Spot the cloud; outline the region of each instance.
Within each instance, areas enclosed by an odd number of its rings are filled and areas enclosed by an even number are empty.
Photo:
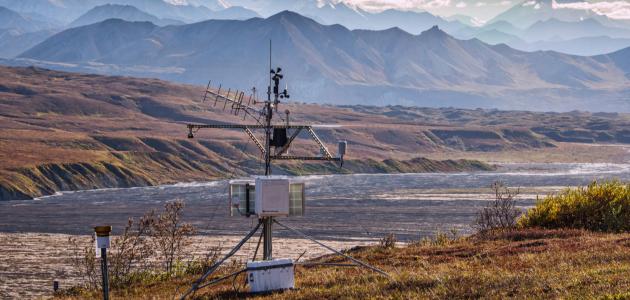
[[[166,2],[170,4],[177,5],[188,5],[188,2],[185,0],[164,0],[164,2]]]
[[[626,1],[607,1],[591,3],[592,2],[580,2],[562,3],[558,3],[554,0],[552,3],[552,7],[555,9],[564,9],[589,10],[601,15],[604,15],[610,18],[617,19],[630,19],[630,2]]]
[[[532,0],[530,1],[524,2],[522,5],[523,7],[532,6],[538,3],[534,0]]]
[[[451,0],[431,0],[427,1],[423,1],[426,2],[425,7],[434,8],[444,7],[452,5],[451,4]]]
[[[323,1],[330,1],[334,3],[342,2],[355,7],[360,7],[365,10],[374,12],[389,9],[412,10],[411,11],[451,8],[461,9],[473,7],[502,7],[511,5],[516,1],[512,0],[495,0],[491,1],[487,0],[479,0],[475,1],[471,0],[320,0]],[[171,0],[175,2],[179,0]],[[523,0],[518,0],[515,2],[522,1]],[[535,5],[535,0],[531,0],[534,2]]]
[[[367,10],[378,11],[388,9],[401,9],[405,10],[428,9],[440,8],[447,7],[452,5],[452,0],[346,0],[342,1],[353,5],[361,6],[360,7]]]

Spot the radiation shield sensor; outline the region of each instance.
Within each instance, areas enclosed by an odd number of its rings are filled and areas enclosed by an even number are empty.
[[[230,216],[240,216],[249,217],[254,215],[260,217],[275,216],[286,217],[303,216],[305,211],[305,186],[304,182],[296,179],[282,176],[261,176],[256,178],[233,180],[229,182],[229,192]]]

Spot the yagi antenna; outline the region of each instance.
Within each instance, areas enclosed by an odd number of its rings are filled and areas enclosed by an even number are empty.
[[[290,124],[289,119],[289,111],[285,110],[286,118],[285,123],[273,124],[274,111],[278,114],[281,101],[290,98],[287,83],[284,89],[280,91],[280,83],[284,78],[283,69],[279,67],[273,68],[271,51],[272,45],[270,40],[269,49],[269,84],[267,88],[267,101],[257,100],[257,88],[253,87],[250,94],[246,96],[244,92],[228,88],[227,92],[222,92],[222,84],[214,89],[209,80],[204,93],[203,101],[214,98],[214,106],[222,107],[224,111],[230,108],[230,114],[237,116],[242,115],[244,120],[248,115],[257,123],[251,125],[231,124],[188,124],[189,133],[188,137],[192,139],[197,131],[204,128],[225,129],[242,129],[261,151],[261,155],[265,158],[265,175],[271,175],[271,161],[276,160],[300,160],[333,161],[338,162],[342,167],[346,146],[346,142],[340,142],[338,155],[334,157],[313,129],[318,125],[298,124]],[[306,131],[311,138],[319,148],[318,154],[314,156],[294,156],[288,155],[288,150],[297,137],[302,131]],[[265,133],[265,139],[261,142],[252,132],[257,129],[263,129]],[[244,98],[248,99],[246,103]],[[270,150],[275,147],[274,151]]]
[[[244,120],[248,115],[255,120],[260,125],[264,124],[260,121],[262,114],[261,108],[259,108],[252,105],[257,102],[255,98],[255,89],[252,90],[252,94],[248,95],[241,91],[233,91],[230,87],[226,93],[222,92],[222,86],[220,85],[215,89],[211,86],[211,81],[209,81],[205,90],[202,102],[204,102],[208,99],[214,99],[214,107],[220,106],[225,111],[229,105],[230,113],[236,116],[242,115]],[[244,103],[247,97],[247,103]]]

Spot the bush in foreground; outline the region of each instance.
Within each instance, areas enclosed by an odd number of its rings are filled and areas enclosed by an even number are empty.
[[[602,183],[593,182],[588,186],[575,189],[567,189],[558,194],[553,194],[538,200],[536,206],[528,211],[519,221],[519,227],[572,228],[611,232],[625,232],[630,231],[630,184],[617,181],[610,181]]]
[[[147,283],[165,280],[175,276],[202,273],[215,261],[219,254],[220,248],[212,248],[205,257],[196,257],[185,252],[185,247],[192,242],[190,238],[196,231],[192,225],[182,221],[182,216],[184,204],[180,199],[165,204],[162,212],[149,211],[137,222],[130,218],[121,235],[113,237],[109,256],[110,289],[114,290],[121,289],[137,283]],[[100,259],[97,258],[94,243],[94,235],[88,244],[74,237],[68,238],[74,252],[70,260],[71,265],[83,279],[83,284],[72,289],[69,293],[92,292],[101,289]]]
[[[514,229],[516,226],[518,217],[521,215],[521,211],[516,207],[516,198],[520,192],[519,188],[515,190],[508,188],[502,181],[497,181],[492,184],[491,188],[495,196],[495,200],[491,201],[483,208],[478,213],[476,219],[473,225],[480,233],[496,230]]]

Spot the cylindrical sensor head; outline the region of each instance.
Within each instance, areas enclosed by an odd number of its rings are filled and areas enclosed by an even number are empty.
[[[110,246],[110,235],[112,228],[111,226],[98,226],[94,227],[96,238],[96,248],[98,249],[109,248]]]

